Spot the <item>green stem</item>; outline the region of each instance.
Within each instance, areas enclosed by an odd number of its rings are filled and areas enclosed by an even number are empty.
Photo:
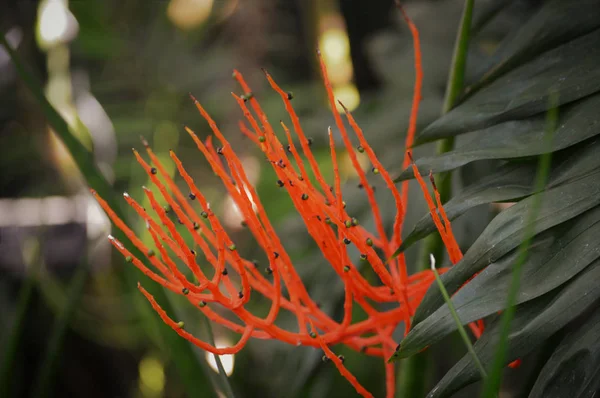
[[[213,354],[219,372],[219,377],[221,381],[221,386],[226,397],[231,398],[235,397],[227,375],[219,355]],[[207,342],[216,348],[212,327],[208,318],[204,316],[202,317],[207,333]]]
[[[464,6],[457,36],[442,110],[442,114],[447,113],[455,104],[463,89],[471,28],[474,0],[466,0]],[[429,352],[422,352],[410,358],[403,360],[399,372],[399,380],[398,397],[416,397],[424,395],[428,372]],[[428,236],[424,241],[418,267],[418,271],[427,269],[429,265],[429,255],[433,254],[436,258],[442,258],[444,251],[444,245],[438,233]],[[436,184],[441,197],[443,204],[450,198],[452,185],[451,172],[436,175]],[[450,151],[454,148],[454,137],[440,141],[436,150],[438,155]]]
[[[508,338],[510,331],[510,326],[516,310],[516,302],[520,284],[522,266],[527,259],[529,246],[535,234],[534,223],[540,208],[544,189],[550,169],[552,141],[558,120],[558,99],[556,95],[549,95],[550,106],[547,115],[546,130],[542,145],[549,150],[540,156],[534,192],[539,192],[533,196],[533,200],[524,233],[524,239],[519,248],[517,260],[513,266],[511,283],[509,287],[506,306],[501,321],[499,338],[489,378],[483,386],[482,397],[492,398],[497,396],[500,387],[508,349]]]
[[[435,278],[445,302],[447,304],[453,318],[458,328],[458,331],[466,347],[468,352],[471,356],[483,379],[487,379],[487,374],[479,358],[476,353],[468,335],[462,323],[447,291],[435,267],[435,259],[433,255],[430,255],[431,270],[434,272]]]

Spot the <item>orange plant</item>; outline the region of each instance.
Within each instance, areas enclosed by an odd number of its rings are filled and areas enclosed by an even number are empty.
[[[250,183],[239,159],[225,136],[199,102],[191,96],[202,117],[206,120],[219,144],[215,147],[210,136],[204,143],[189,127],[185,128],[243,215],[244,222],[268,258],[267,276],[252,262],[241,257],[235,245],[201,191],[173,151],[170,155],[190,193],[183,194],[145,141],[151,165],[134,149],[134,155],[162,197],[158,199],[150,188],[143,188],[156,217],[151,216],[142,206],[126,193],[125,200],[145,222],[154,243],[155,250],[145,245],[94,191],[94,196],[114,223],[145,256],[149,266],[133,255],[123,243],[109,235],[110,242],[130,262],[153,280],[174,293],[183,295],[209,319],[241,335],[237,344],[227,348],[216,348],[187,332],[181,323],[174,321],[142,286],[138,287],[164,322],[181,336],[200,348],[219,355],[237,353],[250,338],[275,339],[294,345],[319,347],[362,396],[372,396],[344,366],[342,357],[337,357],[329,347],[338,344],[384,359],[387,395],[392,398],[395,389],[394,364],[385,361],[394,351],[396,344],[392,338],[393,331],[402,323],[408,331],[413,313],[435,277],[429,269],[409,276],[403,254],[392,259],[393,251],[400,245],[408,186],[404,182],[399,190],[366,140],[362,131],[347,108],[344,113],[358,141],[355,148],[339,113],[324,63],[319,54],[320,65],[330,106],[345,148],[366,195],[375,221],[376,233],[369,232],[347,213],[342,191],[332,130],[328,131],[334,178],[332,186],[326,182],[311,151],[311,140],[306,137],[291,103],[292,96],[280,88],[265,70],[265,75],[271,86],[281,97],[300,147],[295,145],[290,129],[281,121],[287,144],[282,143],[241,74],[235,70],[233,75],[245,93],[242,97],[233,94],[248,124],[240,122],[240,129],[264,154],[277,175],[277,183],[290,197],[308,232],[344,285],[345,291],[343,319],[338,322],[324,312],[310,296],[282,242],[270,221],[255,189]],[[365,153],[372,165],[371,172],[381,177],[395,200],[396,212],[391,237],[386,233],[382,216],[366,173],[361,166],[356,152]],[[436,190],[435,200],[431,195],[413,163],[414,172],[453,264],[462,257]],[[402,10],[413,36],[415,52],[416,81],[403,166],[408,167],[412,162],[410,152],[415,132],[422,80],[420,45],[417,28]],[[354,245],[361,253],[360,260],[370,265],[380,279],[375,286],[366,280],[348,254],[348,245]],[[259,294],[271,301],[270,310],[264,318],[251,313],[246,306],[253,294]],[[275,324],[280,311],[289,311],[297,320],[297,330],[286,330]],[[367,314],[366,319],[354,322],[351,315],[356,304]],[[199,254],[212,268],[211,276],[202,270],[196,259]],[[158,200],[166,202],[181,226],[171,220]],[[184,234],[189,234],[199,249],[198,254],[185,243]],[[176,261],[183,262],[193,276],[194,282],[178,268]],[[238,321],[229,320],[232,314]]]

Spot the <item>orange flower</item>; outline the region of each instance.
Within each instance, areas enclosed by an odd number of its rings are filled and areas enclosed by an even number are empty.
[[[408,185],[403,182],[400,191],[366,140],[362,131],[346,108],[345,115],[360,144],[355,148],[338,112],[326,69],[319,52],[320,64],[329,101],[336,124],[375,218],[376,233],[370,233],[345,210],[332,130],[328,135],[335,179],[331,187],[325,180],[311,151],[311,140],[304,133],[291,103],[291,95],[282,90],[265,70],[269,84],[280,95],[301,148],[295,146],[290,129],[281,121],[281,127],[288,143],[282,143],[241,74],[234,70],[234,77],[239,82],[245,96],[232,95],[242,110],[249,127],[240,121],[240,129],[265,155],[277,175],[277,183],[288,194],[312,238],[345,287],[344,316],[341,322],[335,321],[312,300],[280,238],[269,220],[255,188],[250,183],[237,154],[210,116],[192,95],[192,99],[202,116],[207,121],[219,145],[215,148],[210,137],[203,143],[191,129],[185,128],[243,214],[244,222],[268,258],[267,277],[258,269],[256,264],[243,258],[200,189],[172,150],[170,155],[190,192],[184,196],[145,141],[145,147],[152,164],[147,163],[137,151],[133,153],[182,226],[175,225],[150,188],[143,189],[158,220],[156,220],[132,198],[124,193],[125,200],[145,222],[156,249],[148,248],[110,208],[105,201],[92,191],[100,204],[117,227],[122,230],[137,249],[144,253],[150,267],[136,257],[119,241],[109,236],[111,244],[129,261],[146,275],[174,293],[183,295],[211,320],[241,335],[238,343],[229,348],[216,348],[185,331],[181,324],[171,319],[141,284],[138,287],[165,323],[181,336],[202,349],[216,354],[236,354],[250,338],[276,339],[293,345],[320,347],[362,396],[371,396],[328,347],[339,343],[368,355],[383,357],[386,372],[387,397],[395,395],[394,365],[384,361],[393,354],[396,345],[391,334],[402,322],[408,331],[412,315],[434,278],[430,270],[408,275],[403,254],[386,262],[376,252],[378,248],[388,260],[400,244]],[[380,176],[394,197],[397,211],[391,236],[387,235],[373,189],[354,151],[365,153],[372,165],[372,173]],[[462,256],[435,188],[435,203],[429,194],[425,183],[412,164],[432,215],[454,264]],[[412,147],[422,81],[418,31],[405,14],[403,14],[414,36],[416,81],[406,148]],[[348,245],[354,245],[361,252],[361,260],[369,264],[380,279],[375,286],[365,279],[348,254]],[[272,302],[267,317],[258,317],[245,308],[252,294],[260,294]],[[297,330],[286,330],[274,323],[282,310],[292,313],[297,320]],[[360,306],[368,316],[364,321],[352,322],[353,305]],[[185,264],[196,281],[190,281],[174,262],[177,259]],[[199,252],[189,249],[183,238],[184,231],[191,236]],[[211,276],[201,269],[195,256],[212,266]],[[407,168],[413,162],[407,150],[403,165]],[[227,312],[237,318],[235,322],[221,314]],[[281,292],[286,288],[289,298]],[[191,204],[197,201],[199,209]]]

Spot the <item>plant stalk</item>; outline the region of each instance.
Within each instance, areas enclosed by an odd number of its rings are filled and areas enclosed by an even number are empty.
[[[442,111],[442,115],[448,112],[455,106],[463,88],[471,30],[474,0],[465,0],[463,11],[455,44]],[[426,388],[429,364],[429,353],[425,351],[403,360],[400,367],[399,382],[397,397],[416,397],[423,396]],[[417,271],[426,270],[429,266],[429,255],[433,254],[436,258],[442,258],[444,251],[444,245],[438,233],[430,235],[424,240]],[[450,198],[452,185],[451,172],[447,172],[436,175],[436,183],[442,202],[445,203]],[[451,151],[454,147],[454,137],[439,141],[437,148],[437,155]]]

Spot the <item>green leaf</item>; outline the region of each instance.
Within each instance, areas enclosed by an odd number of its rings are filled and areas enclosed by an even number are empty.
[[[515,163],[511,162],[500,167],[496,172],[485,177],[469,186],[462,192],[446,203],[444,207],[448,217],[451,221],[478,205],[495,202],[500,202],[521,199],[534,193],[533,183],[537,166],[535,162],[523,162]],[[554,155],[553,164],[547,187],[551,188],[587,175],[600,167],[600,159],[597,155],[600,150],[600,139],[592,139],[584,142]],[[426,213],[417,223],[398,250],[403,251],[418,241],[436,230],[430,215]]]
[[[537,236],[532,243],[527,261],[523,264],[520,288],[517,294],[516,303],[520,304],[536,298],[558,287],[571,279],[600,257],[600,242],[597,238],[600,234],[600,207],[597,207],[569,221],[552,228]],[[486,317],[504,309],[506,305],[506,297],[512,276],[512,267],[518,256],[517,249],[489,266],[455,294],[451,300],[462,323],[466,324]],[[414,327],[401,343],[401,348],[397,353],[399,357],[409,356],[436,342],[456,330],[456,325],[446,304]]]
[[[503,74],[517,66],[523,64],[538,55],[582,35],[586,34],[600,26],[600,9],[597,0],[584,0],[574,1],[552,0],[544,3],[540,8],[527,22],[506,37],[492,56],[479,68],[479,72],[475,74],[477,82],[466,90],[469,95],[491,82]]]
[[[527,226],[525,220],[535,202],[535,196],[530,196],[499,214],[488,226],[466,253],[463,259],[442,276],[443,283],[451,294],[457,291],[467,280],[490,264],[496,262],[502,257],[520,244]],[[556,187],[538,195],[544,195],[540,209],[534,221],[534,234],[539,233],[568,220],[600,204],[600,172],[597,171],[574,182]],[[413,319],[413,326],[425,319],[444,303],[438,289],[430,287],[417,310]]]
[[[542,344],[552,335],[592,306],[600,297],[600,285],[597,281],[600,276],[600,260],[597,260],[582,273],[566,285],[517,307],[515,317],[512,321],[508,344],[509,346],[505,364],[524,356]],[[428,394],[428,398],[440,398],[449,396],[463,387],[480,379],[479,371],[473,362],[470,355],[465,355],[442,379]],[[476,353],[486,368],[490,366],[493,360],[500,331],[500,318],[497,317],[487,325],[487,329],[474,346]]]
[[[564,338],[541,371],[535,384],[529,395],[530,398],[560,398],[564,397],[581,398],[589,397],[600,388],[600,311],[596,310],[592,316],[577,329]]]
[[[545,119],[545,113],[528,119],[505,122],[470,134],[472,140],[466,144],[452,151],[433,157],[420,158],[415,163],[422,175],[428,175],[430,171],[437,173],[455,169],[473,161],[489,159],[508,159],[533,156],[541,154],[548,150],[539,145],[545,133],[546,124]],[[600,95],[595,95],[579,101],[560,110],[559,124],[552,145],[552,152],[561,150],[600,134],[598,115],[597,114],[600,107]],[[408,179],[415,177],[411,168],[403,171],[396,181]]]
[[[547,106],[550,92],[558,94],[558,106],[583,98],[600,90],[600,70],[597,66],[600,62],[600,50],[597,45],[600,40],[600,29],[590,33],[543,54],[534,60],[504,75],[476,93],[460,105],[428,126],[416,139],[416,145],[434,140],[454,136],[510,120],[526,118],[545,111]]]

